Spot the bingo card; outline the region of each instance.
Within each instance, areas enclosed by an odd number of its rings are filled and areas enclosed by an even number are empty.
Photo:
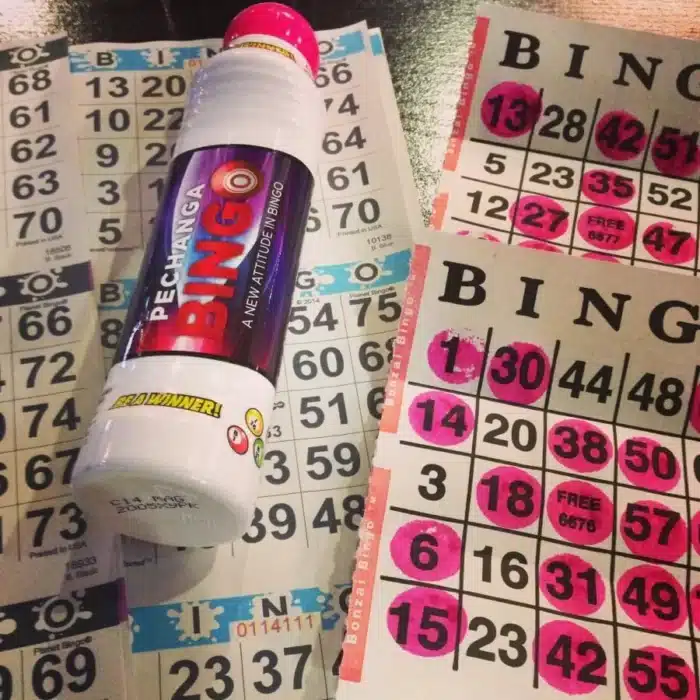
[[[695,700],[698,696],[698,642],[700,574],[700,391],[698,282],[693,278],[621,266],[610,276],[605,263],[563,257],[555,267],[544,253],[428,231],[417,238],[386,390],[386,398],[354,573],[338,700],[381,697],[386,700],[433,696],[446,700],[483,695],[555,700],[569,695],[637,700]]]
[[[486,4],[478,14],[461,93],[431,224],[434,228],[540,250],[697,276],[700,155],[698,144],[697,104],[700,99],[700,45],[694,42],[560,19]]]
[[[130,629],[138,697],[174,700],[200,696],[214,699],[263,697],[323,699],[335,696],[351,571],[386,377],[409,263],[409,232],[419,216],[401,128],[380,33],[361,24],[319,34],[322,62],[317,84],[322,93],[328,117],[293,304],[272,423],[268,427],[262,491],[255,517],[242,541],[217,549],[176,550],[129,541],[126,548]],[[82,126],[81,148],[92,249],[99,279],[102,344],[106,358],[113,350],[133,288],[143,246],[167,166],[168,150],[179,129],[186,89],[194,71],[219,45],[219,41],[147,45],[93,45],[76,47],[71,56]],[[116,187],[125,200],[99,203],[100,190]],[[166,160],[158,173],[148,162],[152,150]],[[118,234],[101,238],[100,229],[115,224]]]
[[[87,251],[81,239],[83,210],[76,136],[71,127],[71,103],[64,98],[70,86],[67,38],[55,37],[36,43],[0,48],[0,209],[2,213],[0,271],[0,699],[5,700],[43,700],[81,698],[120,700],[127,697],[128,682],[125,670],[127,631],[120,554],[112,537],[89,526],[70,491],[71,472],[101,390],[103,368],[97,333],[97,312]]]

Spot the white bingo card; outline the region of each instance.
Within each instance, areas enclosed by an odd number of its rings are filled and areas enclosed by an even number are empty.
[[[693,278],[620,266],[612,276],[606,264],[565,256],[553,267],[551,255],[428,231],[417,237],[396,339],[353,579],[337,700],[481,697],[485,691],[494,697],[555,700],[571,696],[641,700],[695,700],[698,696],[698,641],[700,574],[700,372],[698,346],[700,283]]]
[[[5,700],[42,700],[84,698],[119,700],[127,697],[126,652],[126,607],[119,551],[113,538],[88,525],[70,490],[70,481],[78,450],[101,391],[103,368],[97,333],[97,312],[87,251],[82,241],[83,212],[76,138],[66,94],[70,89],[67,38],[55,37],[38,43],[0,48],[0,96],[2,207],[3,219],[0,264],[0,699]]]
[[[205,59],[217,51],[219,42],[207,40],[194,42],[134,44],[94,44],[72,47],[70,52],[73,92],[73,114],[78,130],[87,227],[86,234],[99,292],[101,341],[107,370],[120,335],[144,250],[165,183],[173,145],[182,121],[186,96],[193,74]]]
[[[127,543],[129,619],[138,697],[155,699],[278,697],[317,700],[334,697],[352,566],[383,393],[409,260],[409,235],[416,198],[380,33],[361,24],[318,34],[323,62],[317,82],[328,116],[326,132],[320,136],[321,154],[272,422],[268,430],[262,492],[251,528],[240,542],[214,549],[174,550],[131,541]],[[147,191],[165,175],[148,169],[144,156],[175,139],[185,95],[165,94],[168,89],[188,82],[201,60],[218,47],[218,41],[147,45],[89,45],[71,51],[73,77],[81,106],[83,172],[92,236],[111,223],[121,226],[111,248],[103,241],[91,245],[99,279],[102,344],[107,358],[114,349],[135,284],[141,252],[157,202]],[[108,179],[131,191],[121,205],[100,204],[95,197]],[[84,131],[95,126],[95,109],[104,128],[114,110],[121,110],[108,137]],[[162,90],[161,102],[143,102],[143,90],[157,84]],[[145,126],[158,117],[161,129],[155,135]],[[106,169],[123,166],[121,179]],[[138,153],[141,160],[125,160],[129,153]]]
[[[697,275],[700,154],[697,117],[700,44],[488,5],[478,13],[460,98],[432,220],[434,228],[539,250],[655,269],[661,267],[684,275]]]

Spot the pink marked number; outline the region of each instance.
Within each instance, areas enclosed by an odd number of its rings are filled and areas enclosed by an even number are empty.
[[[416,396],[413,400],[408,410],[409,423],[415,432],[423,439],[428,442],[444,446],[452,446],[463,442],[468,439],[474,429],[474,418],[472,410],[464,401],[447,393],[436,391],[429,391]]]
[[[461,551],[461,538],[454,530],[445,524],[429,520],[415,520],[400,527],[390,542],[390,554],[395,564],[403,573],[412,578],[429,582],[440,581],[453,575],[459,570]]]
[[[621,206],[629,202],[634,198],[635,192],[634,182],[631,178],[603,169],[587,171],[583,176],[581,188],[584,195],[593,202],[597,204],[611,206]]]
[[[578,545],[596,545],[611,536],[614,519],[613,505],[606,493],[587,481],[573,480],[561,483],[552,490],[547,500],[547,515],[554,530],[565,540]]]
[[[549,358],[542,348],[533,344],[524,342],[516,342],[500,348],[494,354],[489,365],[487,380],[493,395],[498,399],[509,402],[528,405],[534,403],[541,398],[546,391],[549,384],[551,368]]]
[[[620,531],[625,544],[633,554],[644,557],[650,557],[669,562],[676,562],[687,550],[687,526],[680,513],[659,502],[648,500],[628,503],[620,519]]]
[[[699,133],[697,131],[688,133],[673,127],[663,126],[651,149],[652,159],[659,172],[671,176],[689,177],[694,175],[700,167],[700,150],[698,146]]]
[[[625,440],[619,447],[618,454],[618,462],[621,470],[630,483],[636,486],[662,492],[672,491],[680,479],[680,469],[678,460],[669,448],[648,437],[641,436]]]
[[[628,214],[623,211],[608,207],[595,206],[582,213],[577,223],[577,230],[580,236],[591,245],[602,250],[617,251],[629,247],[634,241],[636,227],[635,220]]]
[[[686,624],[687,612],[684,589],[676,578],[662,567],[645,564],[631,568],[620,577],[617,586],[617,596],[622,608],[629,618],[644,629],[661,632],[674,632]]]
[[[663,263],[670,264],[682,264],[694,260],[697,243],[695,238],[689,230],[690,226],[683,226],[682,229],[676,227],[671,222],[664,221],[655,223],[647,227],[642,236],[642,241],[645,249],[651,257]]]
[[[485,96],[481,105],[481,117],[483,125],[494,135],[504,138],[514,138],[529,132],[538,120],[542,108],[540,94],[529,85],[513,82],[503,82],[490,89]]]
[[[454,596],[442,591],[417,587],[408,589],[395,597],[387,612],[387,626],[394,641],[406,651],[419,657],[439,657],[453,652],[458,642],[464,638],[467,627],[467,617]]]
[[[607,654],[595,635],[583,626],[567,621],[555,620],[540,627],[539,639],[538,666],[540,676],[552,687],[570,695],[581,695],[590,693],[600,686],[607,686]]]
[[[615,161],[627,161],[635,158],[643,152],[647,141],[647,136],[643,123],[634,115],[622,110],[615,110],[607,113],[600,118],[595,128],[595,141],[598,148],[603,155]]]
[[[606,435],[591,423],[580,419],[564,419],[555,424],[549,431],[548,440],[548,449],[555,459],[562,465],[580,473],[590,473],[599,471],[606,467],[610,461],[614,452],[612,444]]]
[[[665,648],[650,645],[637,649],[631,649],[623,670],[624,685],[632,700],[698,700],[695,688],[695,675],[686,661],[681,657]]]
[[[524,470],[508,466],[499,466],[489,471],[480,479],[476,489],[476,497],[479,508],[486,518],[495,524],[506,529],[517,530],[533,524],[539,518],[541,499],[541,485],[534,477]]]
[[[436,334],[430,343],[427,352],[428,363],[434,374],[441,380],[451,384],[465,384],[479,379],[484,361],[484,341],[479,337],[467,329],[447,329]]]
[[[549,240],[557,239],[567,232],[569,228],[569,212],[557,201],[541,195],[526,195],[520,197],[518,201],[512,206],[509,214],[514,223],[514,227],[522,234],[538,239]]]
[[[587,561],[576,555],[566,553],[552,556],[541,564],[539,581],[541,589],[545,597],[553,607],[567,613],[584,616],[594,614],[601,606],[605,599],[605,586],[599,572]]]

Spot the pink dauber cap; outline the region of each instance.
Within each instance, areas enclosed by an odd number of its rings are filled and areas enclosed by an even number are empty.
[[[223,45],[224,49],[229,47],[232,41],[248,35],[265,35],[279,39],[292,46],[303,55],[309,65],[313,78],[317,75],[320,63],[320,55],[317,39],[311,26],[303,16],[291,8],[283,4],[274,2],[263,2],[248,7],[235,16],[230,23],[225,35]]]

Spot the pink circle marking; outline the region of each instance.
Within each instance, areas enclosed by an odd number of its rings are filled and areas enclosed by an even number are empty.
[[[554,240],[566,233],[569,227],[569,212],[555,200],[542,195],[526,195],[520,197],[511,207],[509,215],[516,229],[523,234],[534,238],[546,240]]]
[[[458,642],[463,641],[467,628],[467,617],[454,596],[442,591],[415,587],[407,590],[396,596],[387,610],[387,625],[392,638],[407,652],[422,657],[439,657],[453,652]],[[434,624],[430,629],[426,629],[423,623],[427,618]]]
[[[590,682],[584,675],[582,679],[581,669],[602,657],[604,652],[596,636],[583,626],[563,620],[554,620],[540,627],[539,638],[538,661],[539,674],[550,686],[569,695],[581,695],[590,693],[600,687],[600,683]],[[607,660],[600,665],[596,664],[593,673],[596,677],[607,677]],[[561,661],[554,665],[551,660]]]
[[[572,480],[559,484],[552,490],[547,499],[547,514],[553,528],[564,540],[580,545],[594,545],[603,541],[611,535],[614,519],[613,504],[604,492],[589,482]]]
[[[697,245],[697,241],[690,231],[690,226],[682,226],[682,230],[676,227],[669,221],[659,221],[648,226],[642,236],[643,247],[654,259],[667,264],[682,264],[694,260]]]
[[[627,161],[635,158],[643,152],[647,141],[647,135],[643,124],[636,116],[623,110],[616,110],[607,113],[600,118],[595,129],[595,141],[598,148],[603,155],[615,161]]]
[[[538,480],[525,470],[509,466],[498,466],[482,476],[476,487],[476,500],[481,511],[488,520],[504,529],[517,530],[530,526],[539,519],[541,507],[541,486]]]
[[[618,465],[630,483],[639,487],[661,492],[671,491],[677,484],[680,478],[680,468],[678,460],[671,450],[663,446],[659,442],[647,437],[637,436],[623,441],[618,448]]]
[[[690,424],[695,431],[695,432],[700,434],[700,385],[698,385],[694,388],[690,413]]]
[[[394,535],[390,544],[390,554],[395,565],[406,575],[417,580],[431,582],[443,580],[451,576],[459,570],[462,544],[460,537],[454,530],[445,524],[430,520],[415,520],[401,526]]]
[[[623,670],[623,679],[625,687],[632,700],[671,700],[671,698],[681,698],[685,700],[698,700],[695,688],[695,675],[686,660],[669,650],[662,647],[649,645],[635,649],[631,649]],[[672,676],[667,678],[664,672],[668,673],[668,668],[672,669]]]
[[[595,613],[601,606],[605,599],[605,586],[601,575],[589,562],[574,554],[565,553],[552,556],[541,564],[539,580],[542,593],[552,606],[566,613],[585,616]]]
[[[604,469],[609,463],[614,453],[614,448],[608,436],[592,423],[579,419],[565,419],[553,425],[549,432],[548,439],[548,446],[550,453],[561,465],[580,473],[593,473]]]
[[[643,628],[651,631],[670,632],[676,631],[684,625],[687,618],[687,613],[684,588],[673,575],[661,567],[645,564],[628,570],[620,578],[617,584],[617,598],[622,608],[631,620]]]
[[[700,584],[696,584],[691,590],[690,595],[690,603],[691,619],[693,624],[696,629],[700,629]]]
[[[685,132],[674,133],[674,129],[664,126],[654,141],[651,150],[651,156],[654,163],[659,172],[669,176],[690,177],[694,175],[700,167],[700,148],[698,148],[697,135]]]
[[[601,253],[595,252],[589,252],[581,256],[585,259],[588,259],[606,262],[615,263],[620,263],[619,259],[613,256]]]
[[[635,221],[630,215],[620,210],[607,207],[597,206],[587,210],[580,215],[577,225],[577,230],[582,239],[594,247],[604,250],[621,250],[633,244],[635,233]]]
[[[630,551],[638,556],[649,557],[663,561],[676,562],[687,550],[687,524],[678,512],[659,502],[650,500],[643,500],[627,505],[620,518],[620,530],[622,538]]]
[[[540,399],[546,391],[549,385],[551,370],[550,360],[542,348],[531,343],[523,342],[514,342],[507,346],[503,346],[496,351],[490,361],[487,376],[488,384],[493,395],[498,399],[509,402],[525,405],[531,405]]]
[[[540,116],[542,105],[539,93],[527,84],[506,81],[496,85],[487,92],[481,104],[481,119],[486,129],[495,135],[504,138],[514,138],[529,132],[533,128]]]
[[[616,207],[621,206],[631,201],[635,195],[635,188],[634,181],[630,178],[609,170],[601,169],[586,171],[582,179],[581,192],[589,199],[596,204]]]
[[[427,352],[428,364],[436,376],[443,381],[452,384],[464,384],[479,379],[484,361],[484,341],[468,329],[450,329],[438,332],[429,345]]]
[[[485,232],[474,233],[469,230],[461,230],[457,232],[457,235],[464,236],[469,236],[477,238],[479,240],[484,240],[492,242],[500,243],[500,239],[496,236],[492,234]]]
[[[691,522],[691,537],[692,545],[698,555],[700,555],[700,510],[693,515]]]
[[[409,423],[418,436],[428,442],[443,446],[450,446],[459,444],[468,439],[474,429],[474,417],[471,407],[460,399],[444,392],[436,391],[428,391],[416,396],[411,403],[408,410]]]
[[[554,245],[538,240],[528,240],[518,244],[518,247],[537,250],[545,252],[563,253],[562,249]]]

